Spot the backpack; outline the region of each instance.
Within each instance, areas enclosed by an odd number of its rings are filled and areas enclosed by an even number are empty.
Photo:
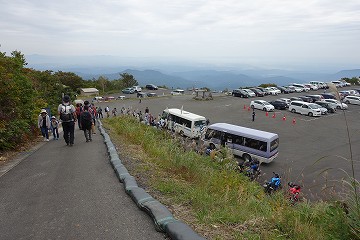
[[[93,123],[92,116],[88,111],[85,111],[81,113],[81,125],[86,128],[91,127],[92,123]]]
[[[62,104],[62,105],[60,113],[60,119],[64,122],[68,122],[73,121],[73,113],[72,109],[70,105],[66,105]]]

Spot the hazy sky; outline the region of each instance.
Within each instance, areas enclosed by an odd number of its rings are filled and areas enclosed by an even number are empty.
[[[51,55],[110,55],[126,57],[166,57],[172,59],[239,62],[246,63],[283,63],[336,64],[351,66],[357,66],[360,62],[360,0],[354,0],[240,0],[132,0],[104,0],[100,1],[88,0],[63,0],[59,1],[45,0],[0,0],[0,52],[10,52],[18,49],[26,55],[34,54]]]

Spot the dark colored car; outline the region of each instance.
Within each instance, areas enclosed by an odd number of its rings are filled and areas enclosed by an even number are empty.
[[[147,86],[146,84],[146,88],[150,90],[158,90],[158,87],[156,85],[152,84],[148,84]]]
[[[304,96],[298,96],[302,101],[312,103],[313,101],[314,100],[310,97]]]
[[[232,96],[237,97],[245,98],[249,98],[250,96],[248,93],[240,89],[236,89],[232,91]]]
[[[257,89],[263,92],[265,96],[270,94],[265,88],[259,87],[254,87]]]
[[[306,95],[306,97],[308,97],[312,98],[313,102],[320,101],[324,98],[320,95]]]
[[[281,91],[281,93],[287,94],[290,93],[290,89],[289,89],[285,87],[278,86],[277,88]]]
[[[297,97],[291,97],[290,100],[293,101],[303,101],[301,98]]]
[[[265,94],[262,90],[255,88],[250,88],[250,90],[251,90],[255,93],[257,97],[261,97],[265,96]]]
[[[336,99],[336,97],[331,93],[323,93],[319,95],[321,95],[325,98],[323,99]]]
[[[284,101],[277,100],[273,100],[275,101],[270,101],[269,103],[274,106],[275,109],[280,109],[278,110],[282,109],[283,110],[289,107],[288,106]]]
[[[315,103],[327,109],[329,113],[330,112],[331,113],[335,113],[336,111],[336,105],[328,102],[322,101],[316,101]]]

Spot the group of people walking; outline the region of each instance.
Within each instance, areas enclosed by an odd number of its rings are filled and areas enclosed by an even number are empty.
[[[97,117],[103,117],[101,107],[97,108],[92,104],[88,101],[84,101],[84,105],[78,103],[75,108],[75,106],[71,104],[70,98],[67,94],[62,98],[62,103],[58,107],[57,112],[60,117],[59,121],[54,115],[50,118],[48,112],[44,109],[42,109],[38,117],[38,126],[40,129],[45,141],[49,141],[49,129],[52,129],[54,141],[59,139],[59,126],[60,121],[63,129],[64,139],[67,146],[74,146],[74,140],[75,122],[78,122],[79,129],[84,131],[86,142],[92,141],[92,134],[96,134],[95,127]]]

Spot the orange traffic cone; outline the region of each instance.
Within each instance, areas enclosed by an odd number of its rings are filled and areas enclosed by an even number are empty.
[[[297,119],[293,118],[292,123],[294,126],[296,124],[296,120]]]
[[[251,109],[249,105],[248,110],[249,112]]]
[[[282,119],[284,121],[286,121],[286,116],[284,115]]]
[[[245,104],[243,109],[246,109],[246,105]]]
[[[276,113],[274,113],[272,117],[272,118],[276,118]]]
[[[270,116],[269,115],[268,111],[267,113],[266,111],[266,117]]]

